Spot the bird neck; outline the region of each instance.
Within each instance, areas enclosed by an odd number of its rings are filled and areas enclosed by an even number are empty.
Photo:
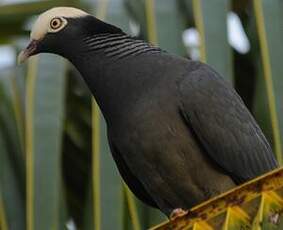
[[[113,113],[116,117],[125,112],[138,96],[140,88],[136,87],[138,85],[138,81],[144,81],[145,75],[137,79],[133,76],[135,72],[132,67],[137,65],[132,63],[138,60],[143,60],[147,57],[161,52],[160,48],[154,46],[143,41],[136,39],[124,34],[101,34],[94,36],[86,37],[80,47],[84,47],[84,50],[69,58],[79,71],[86,82],[93,95],[94,95],[103,113],[105,118],[109,117],[113,117]],[[121,106],[125,104],[128,106]]]
[[[92,35],[87,37],[83,39],[83,42],[87,51],[94,54],[98,52],[102,52],[105,56],[105,57],[117,59],[125,58],[127,57],[140,55],[144,53],[152,53],[161,52],[160,48],[157,47],[142,40],[139,40],[126,34],[122,33],[113,33],[115,34],[107,33],[101,33],[103,34]]]

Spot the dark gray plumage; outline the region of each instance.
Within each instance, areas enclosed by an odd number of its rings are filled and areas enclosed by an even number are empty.
[[[133,192],[143,201],[150,205],[158,208],[168,215],[176,208],[188,209],[197,204],[237,185],[275,168],[277,164],[270,147],[262,132],[240,98],[232,87],[220,77],[218,73],[206,64],[171,55],[147,43],[130,37],[125,34],[119,29],[103,22],[91,16],[85,16],[77,18],[65,18],[68,23],[64,28],[56,33],[46,33],[42,39],[36,42],[36,48],[28,55],[32,55],[42,52],[49,52],[61,55],[68,59],[77,67],[97,101],[107,122],[108,137],[113,157],[123,178]]]

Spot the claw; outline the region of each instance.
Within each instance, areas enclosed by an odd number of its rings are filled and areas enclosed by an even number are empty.
[[[169,218],[171,219],[169,220],[173,220],[188,213],[188,211],[186,210],[181,209],[183,208],[176,208],[178,209],[174,209],[171,213]]]

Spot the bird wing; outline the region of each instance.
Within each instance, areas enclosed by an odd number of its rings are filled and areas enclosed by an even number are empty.
[[[202,66],[192,72],[179,83],[179,91],[181,95],[181,113],[186,123],[194,133],[197,139],[204,148],[209,157],[228,173],[236,183],[241,183],[269,171],[278,166],[271,148],[264,135],[254,119],[235,90],[212,69],[206,65],[200,65]]]

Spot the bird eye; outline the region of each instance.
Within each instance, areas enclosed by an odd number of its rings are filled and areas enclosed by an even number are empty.
[[[62,19],[58,18],[53,18],[55,19],[52,19],[50,23],[50,27],[54,30],[55,30],[61,27],[63,23]]]

